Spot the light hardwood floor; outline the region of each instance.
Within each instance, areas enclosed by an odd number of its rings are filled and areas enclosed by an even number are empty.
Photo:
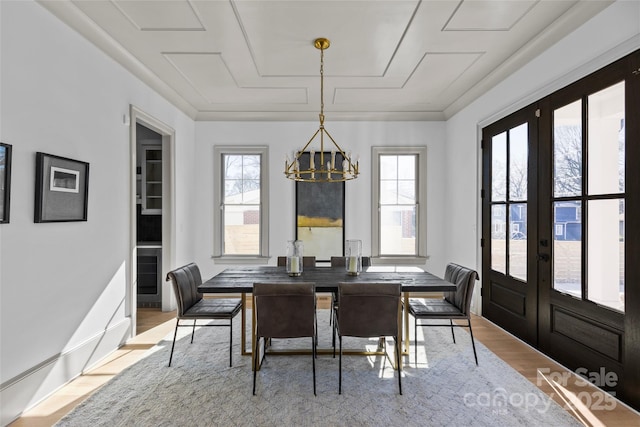
[[[618,401],[610,400],[596,388],[579,380],[576,376],[564,368],[483,318],[475,317],[472,322],[474,333],[474,337],[564,407],[586,426],[640,426],[640,414]],[[140,359],[145,352],[173,330],[175,323],[175,312],[161,312],[156,309],[138,309],[138,335],[110,356],[99,366],[74,380],[47,399],[23,414],[24,415],[9,426],[13,427],[47,427],[54,424],[92,393],[114,376]]]

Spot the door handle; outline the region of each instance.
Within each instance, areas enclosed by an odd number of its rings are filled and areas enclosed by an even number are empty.
[[[548,254],[544,254],[538,254],[537,257],[539,261],[543,261],[548,262],[550,260],[550,256]]]

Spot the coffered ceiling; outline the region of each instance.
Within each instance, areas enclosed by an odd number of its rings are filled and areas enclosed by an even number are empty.
[[[324,0],[141,0],[40,0],[41,4],[196,120],[317,120],[320,107],[320,51],[312,45],[317,37],[330,38],[331,46],[325,52],[324,104],[327,120],[442,120],[451,116],[508,75],[607,6],[611,1],[583,0],[370,0],[348,1]]]

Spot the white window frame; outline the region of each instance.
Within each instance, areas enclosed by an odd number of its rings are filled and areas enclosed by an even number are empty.
[[[260,263],[267,263],[269,259],[269,232],[269,214],[268,151],[268,146],[214,146],[214,187],[213,192],[214,198],[213,221],[214,226],[213,231],[213,258],[221,263],[253,264]],[[260,255],[224,255],[224,236],[222,212],[224,192],[223,164],[222,162],[223,156],[228,154],[237,155],[260,155],[261,159],[260,172]]]
[[[372,216],[372,246],[371,251],[372,257],[376,259],[376,264],[396,264],[400,261],[404,264],[422,265],[426,263],[427,255],[427,146],[405,147],[386,147],[372,147],[372,163],[371,167],[372,173],[372,204],[371,208]],[[416,240],[417,255],[380,255],[380,160],[380,155],[417,155],[416,183]]]

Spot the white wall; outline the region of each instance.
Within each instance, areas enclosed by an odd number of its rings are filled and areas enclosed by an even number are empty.
[[[479,242],[481,235],[479,186],[481,173],[480,162],[480,132],[483,127],[547,95],[635,50],[640,48],[640,1],[618,1],[609,7],[478,99],[446,122],[446,170],[447,196],[445,207],[447,212],[446,221],[447,234],[451,237],[446,240],[448,258],[456,262],[476,267],[480,273],[481,263]]]
[[[1,84],[0,141],[13,145],[13,161],[10,223],[0,225],[0,369],[2,425],[113,350],[130,336],[131,327],[127,288],[131,288],[129,256],[130,175],[129,128],[122,123],[131,103],[176,130],[176,172],[180,177],[176,192],[177,255],[186,259],[193,255],[188,214],[192,203],[194,122],[187,117],[39,5],[32,2],[2,2],[1,6]],[[89,162],[88,222],[34,224],[35,153],[39,151]]]
[[[198,190],[198,209],[194,218],[199,231],[195,249],[196,259],[204,277],[209,277],[225,268],[225,264],[215,264],[211,257],[213,250],[213,185],[218,185],[212,170],[214,145],[269,145],[270,255],[274,257],[285,254],[287,241],[295,237],[295,184],[283,176],[285,154],[303,147],[318,128],[319,122],[196,122],[196,131]],[[360,238],[363,242],[363,254],[371,254],[371,147],[383,145],[400,146],[427,145],[427,203],[428,217],[427,232],[429,260],[426,267],[437,272],[443,272],[446,264],[444,250],[446,237],[442,225],[445,215],[442,208],[445,200],[444,175],[444,122],[332,122],[328,111],[325,125],[327,130],[343,149],[360,155],[360,176],[355,180],[346,182],[345,197],[345,238]],[[270,263],[275,264],[275,257]]]

